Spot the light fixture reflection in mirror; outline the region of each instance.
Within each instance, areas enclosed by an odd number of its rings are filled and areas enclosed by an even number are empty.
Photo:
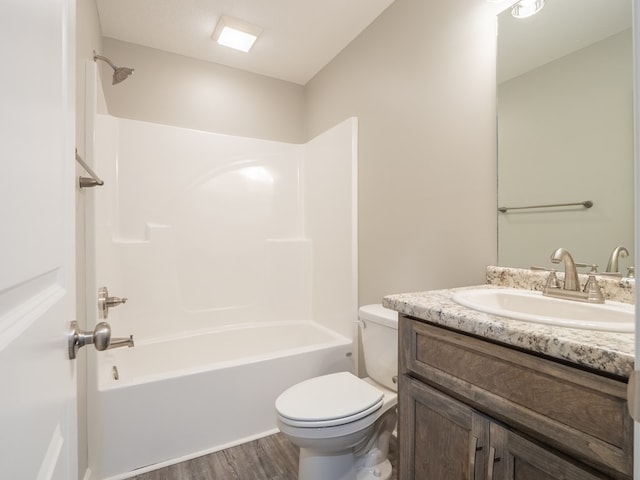
[[[543,8],[545,4],[545,0],[521,0],[513,6],[511,12],[512,16],[518,19],[522,19],[530,17],[538,13]]]

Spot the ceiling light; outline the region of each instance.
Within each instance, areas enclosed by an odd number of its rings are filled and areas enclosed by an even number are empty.
[[[262,31],[260,28],[237,19],[225,16],[221,16],[214,30],[212,37],[218,44],[239,50],[245,52],[249,51]]]
[[[521,0],[512,7],[512,16],[519,19],[527,18],[536,14],[543,8],[545,4],[545,0]]]

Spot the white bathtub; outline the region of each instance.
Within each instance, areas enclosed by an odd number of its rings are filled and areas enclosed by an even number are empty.
[[[276,432],[273,402],[282,391],[301,380],[323,374],[353,369],[350,340],[311,322],[244,326],[162,341],[150,342],[137,341],[135,348],[120,348],[97,353],[98,387],[89,423],[91,480],[120,479],[252,440]],[[116,367],[118,379],[113,378]]]

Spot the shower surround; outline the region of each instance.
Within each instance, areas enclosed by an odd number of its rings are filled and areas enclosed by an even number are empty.
[[[273,401],[282,390],[304,379],[321,374],[354,369],[351,353],[357,309],[356,198],[357,120],[349,119],[304,145],[230,136],[98,115],[95,119],[94,166],[106,184],[87,193],[95,220],[89,229],[95,261],[95,284],[89,286],[90,294],[105,285],[112,295],[129,298],[127,303],[110,310],[108,318],[114,337],[133,335],[136,347],[90,353],[89,398],[89,456],[91,479],[123,478],[275,432]]]

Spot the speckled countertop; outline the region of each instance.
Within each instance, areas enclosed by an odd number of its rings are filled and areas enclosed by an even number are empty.
[[[457,330],[486,338],[495,341],[619,376],[628,378],[634,367],[634,333],[615,333],[565,328],[533,323],[487,314],[464,307],[454,302],[451,298],[456,291],[479,286],[384,296],[383,305],[398,312]],[[541,279],[546,278],[545,273],[499,267],[487,267],[487,284],[481,288],[523,288],[533,290],[541,290]],[[635,280],[623,279],[598,279],[607,298],[630,303],[634,297]]]

